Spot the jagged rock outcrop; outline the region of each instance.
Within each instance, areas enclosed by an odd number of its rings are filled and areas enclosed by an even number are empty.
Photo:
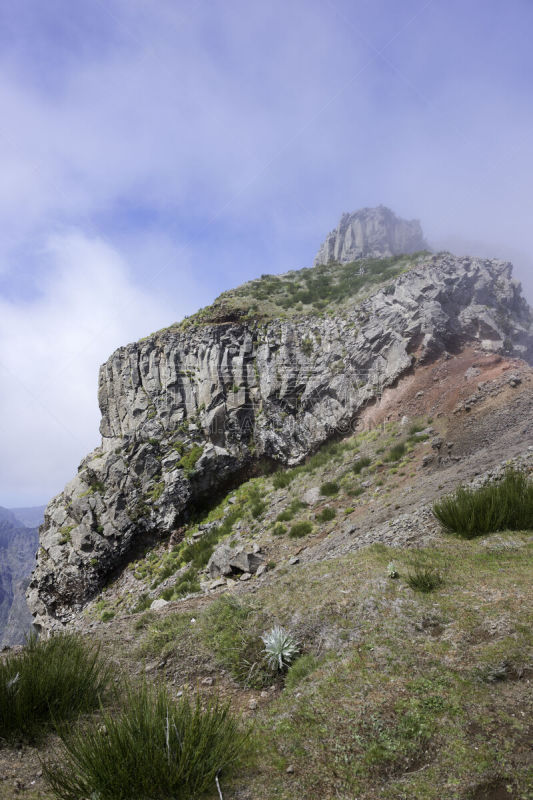
[[[341,217],[338,227],[329,233],[319,250],[314,261],[315,265],[328,263],[332,261],[347,263],[365,257],[378,258],[417,252],[429,249],[423,235],[419,221],[415,220],[406,221],[398,217],[389,209],[383,206],[375,208],[365,208],[353,213],[344,213]]]
[[[38,539],[37,528],[26,528],[8,509],[0,508],[0,646],[21,644],[31,627],[32,618],[28,608],[25,596],[31,570],[34,565]]]
[[[419,362],[472,342],[486,350],[533,358],[532,317],[507,262],[439,255],[429,257],[343,314],[258,323],[247,321],[167,330],[117,350],[101,368],[99,383],[102,444],[80,464],[78,474],[47,507],[37,562],[27,598],[38,625],[49,628],[68,621],[137,551],[155,538],[169,536],[186,516],[190,507],[227,483],[249,473],[261,460],[272,459],[283,464],[297,464],[333,434],[350,430],[360,410]]]
[[[260,554],[254,552],[242,545],[236,547],[223,544],[216,548],[209,560],[207,567],[208,572],[212,578],[226,577],[236,573],[255,573],[264,561]]]

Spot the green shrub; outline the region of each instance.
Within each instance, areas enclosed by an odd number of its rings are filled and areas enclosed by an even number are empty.
[[[153,488],[149,490],[148,494],[151,500],[155,502],[160,498],[164,491],[165,485],[164,480],[155,484]]]
[[[101,621],[105,623],[111,621],[115,616],[115,612],[112,611],[108,609],[102,612],[101,617]]]
[[[301,501],[296,499],[292,501],[288,507],[277,516],[276,521],[279,522],[284,522],[292,520],[296,513],[306,507],[306,504]]]
[[[310,654],[304,654],[294,661],[288,669],[285,680],[285,687],[288,689],[293,689],[306,677],[316,669],[319,663],[318,659],[314,656]]]
[[[151,605],[152,600],[147,592],[140,594],[135,604],[131,610],[131,613],[140,613],[149,609]]]
[[[505,530],[533,530],[533,483],[524,473],[511,468],[506,471],[504,478],[499,483],[495,483],[476,489],[472,489],[460,487],[454,494],[434,504],[433,513],[444,529],[465,538],[470,538],[488,533]]]
[[[209,605],[200,619],[200,629],[204,642],[214,654],[219,664],[229,670],[231,674],[241,685],[259,688],[271,682],[272,677],[268,670],[262,650],[262,642],[258,633],[262,626],[262,619],[252,607],[230,596],[224,595]]]
[[[196,570],[193,568],[188,568],[178,579],[172,586],[168,587],[162,592],[160,596],[167,601],[178,599],[187,595],[199,592],[201,589]]]
[[[353,465],[352,469],[355,474],[359,474],[363,469],[371,465],[372,461],[370,457],[365,456],[358,459]]]
[[[252,506],[251,511],[252,517],[255,519],[259,519],[264,513],[267,507],[266,503],[262,501],[256,503]]]
[[[339,484],[333,481],[323,483],[320,489],[320,493],[324,496],[332,496],[336,495],[339,491]]]
[[[157,620],[158,616],[154,611],[150,610],[146,610],[135,622],[134,627],[135,631],[142,631]]]
[[[173,652],[179,646],[182,639],[191,626],[190,615],[182,613],[167,614],[163,617],[156,615],[152,612],[147,612],[139,622],[144,621],[137,629],[149,628],[140,648],[140,655],[145,656],[165,656]]]
[[[301,344],[301,348],[304,354],[309,357],[312,354],[313,350],[313,343],[311,339],[307,338],[302,340]]]
[[[330,521],[334,519],[336,515],[335,509],[327,507],[317,514],[316,519],[320,522],[325,522]]]
[[[384,457],[384,461],[389,463],[398,461],[405,455],[406,451],[406,442],[400,442],[390,448],[388,454]]]
[[[347,490],[346,494],[350,497],[355,498],[360,496],[364,493],[365,489],[364,488],[360,486],[356,486]]]
[[[180,460],[178,463],[178,467],[184,470],[186,477],[191,477],[194,472],[196,463],[202,454],[203,450],[199,445],[194,445]]]
[[[415,565],[412,572],[407,575],[406,581],[412,590],[425,593],[429,593],[442,586],[444,582],[443,577],[437,569],[431,566],[420,565]]]
[[[300,521],[292,525],[289,532],[289,536],[292,538],[299,538],[303,537],[307,535],[312,531],[313,527],[311,521]]]
[[[287,527],[281,523],[276,523],[273,528],[272,530],[272,534],[276,536],[280,536],[284,535],[287,531]]]
[[[190,563],[192,567],[198,570],[205,567],[219,540],[230,533],[235,522],[242,517],[243,512],[242,508],[237,507],[225,516],[222,522],[218,525],[212,528],[199,539],[184,543],[180,548],[178,552],[180,563]]]
[[[165,688],[154,689],[144,686],[139,690],[127,689],[124,708],[116,714],[104,714],[103,719],[94,721],[72,732],[61,730],[62,746],[59,761],[44,764],[44,776],[55,795],[62,800],[78,800],[82,797],[103,800],[137,800],[144,797],[152,800],[194,800],[215,787],[215,778],[220,772],[233,770],[243,756],[247,738],[229,712],[229,706],[207,699],[192,701],[185,697],[175,702]]]
[[[273,477],[273,484],[274,488],[278,489],[287,488],[290,484],[296,475],[295,470],[285,470],[276,472]]]
[[[24,649],[19,653],[9,654],[0,664],[0,739],[10,742],[21,739],[36,740],[46,728],[97,708],[108,687],[111,675],[109,667],[100,657],[98,647],[86,644],[79,635],[56,635],[46,640],[37,640],[35,636],[30,637]]]

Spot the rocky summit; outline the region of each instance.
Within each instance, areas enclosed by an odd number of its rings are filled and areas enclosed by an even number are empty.
[[[176,541],[193,512],[224,490],[268,468],[299,465],[328,440],[352,432],[363,415],[404,378],[440,358],[474,347],[481,353],[531,361],[533,354],[532,316],[508,262],[419,252],[427,247],[418,223],[401,221],[383,207],[344,215],[338,228],[320,249],[315,267],[278,276],[267,276],[224,295],[197,315],[117,350],[100,369],[99,392],[102,444],[82,461],[77,474],[48,507],[41,531],[38,558],[27,597],[37,626],[48,630],[70,622],[99,592],[145,549],[167,538]]]
[[[383,206],[375,208],[367,208],[351,213],[344,213],[341,217],[338,227],[329,233],[319,250],[315,259],[315,265],[332,262],[348,263],[354,260],[367,257],[380,258],[423,251],[428,249],[419,221],[415,220],[408,221],[397,217],[391,210]]]

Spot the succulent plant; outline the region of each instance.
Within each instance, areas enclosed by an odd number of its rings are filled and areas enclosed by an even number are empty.
[[[398,578],[399,577],[399,573],[397,569],[396,565],[394,561],[390,561],[387,567],[387,573],[389,578],[394,579]]]
[[[265,633],[261,637],[265,646],[264,650],[267,662],[271,669],[281,671],[287,668],[298,654],[300,649],[299,644],[291,634],[280,626],[274,626],[271,630]]]

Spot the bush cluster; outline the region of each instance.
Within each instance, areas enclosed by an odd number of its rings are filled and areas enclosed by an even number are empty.
[[[34,636],[30,637],[26,646],[20,653],[10,654],[0,663],[0,739],[11,743],[20,739],[34,741],[50,726],[76,717],[81,713],[97,709],[108,687],[111,675],[109,667],[100,657],[98,648],[86,644],[79,635],[56,635],[46,640],[39,640]]]
[[[54,761],[44,764],[44,774],[55,795],[62,800],[78,800],[83,797],[104,800],[136,800],[140,798],[192,800],[215,788],[215,779],[221,771],[234,768],[242,756],[246,741],[246,734],[240,731],[227,706],[212,700],[192,701],[185,697],[175,702],[164,688],[149,688],[145,685],[137,690],[127,689],[122,710],[117,714],[104,713],[103,717],[71,732],[62,730],[61,762]]]
[[[465,538],[472,538],[479,535],[505,530],[533,530],[533,481],[522,472],[513,468],[509,468],[500,482],[474,489],[460,487],[455,493],[434,504],[433,513],[444,529]]]

